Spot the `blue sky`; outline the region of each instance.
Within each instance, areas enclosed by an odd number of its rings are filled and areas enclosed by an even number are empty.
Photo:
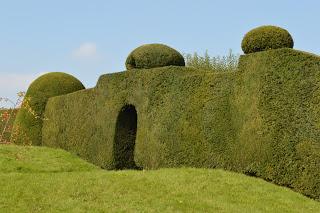
[[[122,71],[125,69],[124,63],[127,56],[134,48],[147,43],[164,43],[183,53],[204,53],[206,49],[211,56],[227,54],[230,48],[235,53],[242,53],[240,45],[244,34],[252,28],[262,25],[276,25],[287,29],[291,34],[295,42],[294,48],[320,54],[320,15],[319,11],[320,1],[307,1],[274,0],[264,1],[244,0],[240,1],[190,0],[161,0],[157,1],[145,0],[128,1],[120,0],[111,1],[107,0],[56,0],[52,1],[34,0],[23,1],[19,0],[0,0],[0,97],[9,97],[13,99],[18,91],[25,91],[32,80],[45,72],[62,71],[73,75],[83,82],[86,87],[94,87],[99,76],[106,73]]]

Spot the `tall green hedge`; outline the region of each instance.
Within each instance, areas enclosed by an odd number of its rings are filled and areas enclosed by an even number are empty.
[[[320,119],[319,115],[320,111],[319,105],[320,101],[320,57],[303,52],[290,49],[279,49],[270,51],[261,52],[241,57],[235,91],[234,105],[239,109],[234,121],[235,126],[238,130],[236,140],[239,144],[232,155],[237,157],[233,160],[238,161],[239,168],[246,168],[247,172],[264,178],[281,185],[287,186],[316,199],[320,199]]]
[[[45,113],[48,120],[44,121],[42,134],[43,144],[55,147],[60,147],[75,153],[95,164],[107,169],[117,168],[118,157],[115,151],[115,139],[118,116],[122,108],[127,105],[133,105],[137,112],[137,127],[134,160],[136,165],[145,169],[154,169],[164,167],[180,167],[184,166],[212,168],[222,168],[260,177],[278,184],[287,186],[313,198],[320,199],[320,158],[319,153],[320,119],[319,115],[320,89],[320,60],[317,56],[290,49],[278,49],[246,55],[240,58],[239,71],[227,73],[198,70],[186,67],[172,66],[129,72],[114,73],[100,76],[97,87],[49,99]]]
[[[170,66],[159,68],[110,74],[101,76],[96,87],[89,90],[84,90],[74,94],[70,94],[49,99],[46,110],[46,116],[49,120],[44,122],[43,135],[43,143],[50,146],[59,146],[75,152],[98,165],[110,169],[115,168],[115,160],[113,154],[114,139],[118,114],[124,105],[134,105],[137,112],[138,118],[135,153],[136,164],[146,169],[153,169],[161,167],[172,167],[186,165],[191,166],[195,164],[198,168],[207,165],[214,167],[219,165],[224,161],[217,160],[228,158],[222,153],[213,155],[212,150],[206,149],[212,146],[216,150],[223,150],[232,140],[233,135],[229,99],[232,89],[234,73],[215,73],[211,71],[202,71],[184,67]],[[206,150],[203,157],[199,155],[202,150]]]

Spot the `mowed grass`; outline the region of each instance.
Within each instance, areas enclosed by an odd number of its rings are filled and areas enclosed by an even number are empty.
[[[0,145],[0,174],[3,175],[3,173],[12,173],[16,172],[23,173],[40,173],[47,172],[45,173],[66,172],[73,172],[88,171],[97,170],[98,168],[91,164],[65,151],[57,149],[53,149],[45,147],[27,146],[4,145]]]
[[[320,203],[305,197],[286,188],[277,186],[259,179],[235,173],[212,169],[194,169],[190,168],[170,169],[164,169],[148,171],[108,171],[102,170],[64,151],[42,147],[29,147],[0,145],[0,212],[300,212],[320,212]]]

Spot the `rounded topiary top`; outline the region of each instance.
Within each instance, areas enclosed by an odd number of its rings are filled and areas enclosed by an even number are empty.
[[[245,54],[257,52],[271,49],[286,48],[293,48],[294,42],[289,32],[286,30],[282,28],[274,26],[262,26],[249,31],[243,38],[241,46],[243,51]]]
[[[13,142],[19,144],[26,143],[27,139],[33,145],[41,145],[42,125],[43,116],[48,99],[55,96],[62,95],[73,92],[78,90],[85,89],[82,83],[77,79],[71,75],[65,73],[59,72],[53,72],[42,75],[31,83],[26,93],[25,98],[23,102],[23,107],[19,110],[15,120],[13,128],[17,132],[15,138],[12,138]]]
[[[84,86],[78,79],[71,75],[66,73],[60,72],[52,72],[43,75],[39,77],[31,83],[26,93],[26,97],[31,96],[41,96],[47,98],[59,95],[70,93],[79,90],[86,88]]]
[[[127,70],[138,68],[136,69],[145,69],[172,65],[179,66],[185,66],[185,63],[184,58],[179,52],[172,48],[168,46],[161,44],[147,44],[139,47],[132,51],[127,58],[126,62],[126,66]]]

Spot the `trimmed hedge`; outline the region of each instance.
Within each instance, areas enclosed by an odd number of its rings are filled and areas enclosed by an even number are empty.
[[[125,63],[127,70],[135,69],[147,69],[151,68],[167,66],[171,65],[180,66],[185,66],[185,63],[184,58],[179,52],[172,48],[166,45],[160,44],[147,44],[139,47],[132,51],[127,58]]]
[[[217,72],[198,70],[186,67],[173,66],[102,75],[95,88],[61,96],[50,98],[44,115],[49,119],[44,121],[43,130],[43,144],[54,147],[60,147],[75,153],[93,163],[107,169],[116,169],[119,161],[116,149],[115,135],[119,134],[117,127],[118,116],[123,106],[133,105],[137,112],[137,128],[134,155],[134,164],[145,169],[154,169],[166,167],[191,167],[222,168],[260,177],[278,184],[290,187],[313,198],[320,199],[320,158],[319,154],[320,122],[320,89],[320,58],[300,51],[284,48],[240,56],[239,72]],[[126,168],[126,164],[120,167]]]
[[[286,30],[282,28],[274,26],[262,26],[254,29],[248,32],[244,37],[241,45],[242,49],[245,54],[273,49],[284,48],[293,48],[294,42],[289,32]]]
[[[15,135],[11,137],[12,141],[17,144],[24,144],[41,145],[42,125],[44,119],[43,114],[45,110],[46,104],[48,99],[55,96],[62,95],[84,89],[83,84],[77,79],[71,75],[65,73],[59,72],[52,72],[43,75],[38,78],[32,82],[27,91],[25,97],[23,104],[26,107],[22,107],[19,111],[14,122],[13,131]]]
[[[300,51],[285,48],[242,56],[240,60],[238,76],[235,89],[235,104],[240,112],[234,119],[236,127],[240,127],[236,138],[239,144],[231,156],[238,156],[233,160],[238,161],[237,167],[246,169],[248,174],[253,174],[281,185],[287,186],[313,198],[320,199],[320,127],[319,107],[320,99],[320,57]]]
[[[57,146],[74,152],[88,160],[104,168],[111,169],[117,168],[113,149],[117,123],[119,113],[124,106],[131,105],[135,107],[138,117],[135,151],[135,164],[146,169],[153,169],[161,167],[173,167],[185,165],[201,167],[206,164],[210,167],[215,167],[221,164],[221,160],[228,157],[222,153],[213,155],[213,150],[222,150],[232,142],[232,135],[234,131],[232,128],[229,99],[232,88],[234,73],[215,73],[211,71],[202,71],[184,67],[172,66],[145,70],[138,70],[134,72],[124,72],[105,75],[101,76],[96,87],[88,90],[82,90],[77,93],[51,98],[48,102],[45,115],[49,120],[44,122],[43,133],[43,143],[49,146]],[[197,135],[203,131],[201,138]]]

